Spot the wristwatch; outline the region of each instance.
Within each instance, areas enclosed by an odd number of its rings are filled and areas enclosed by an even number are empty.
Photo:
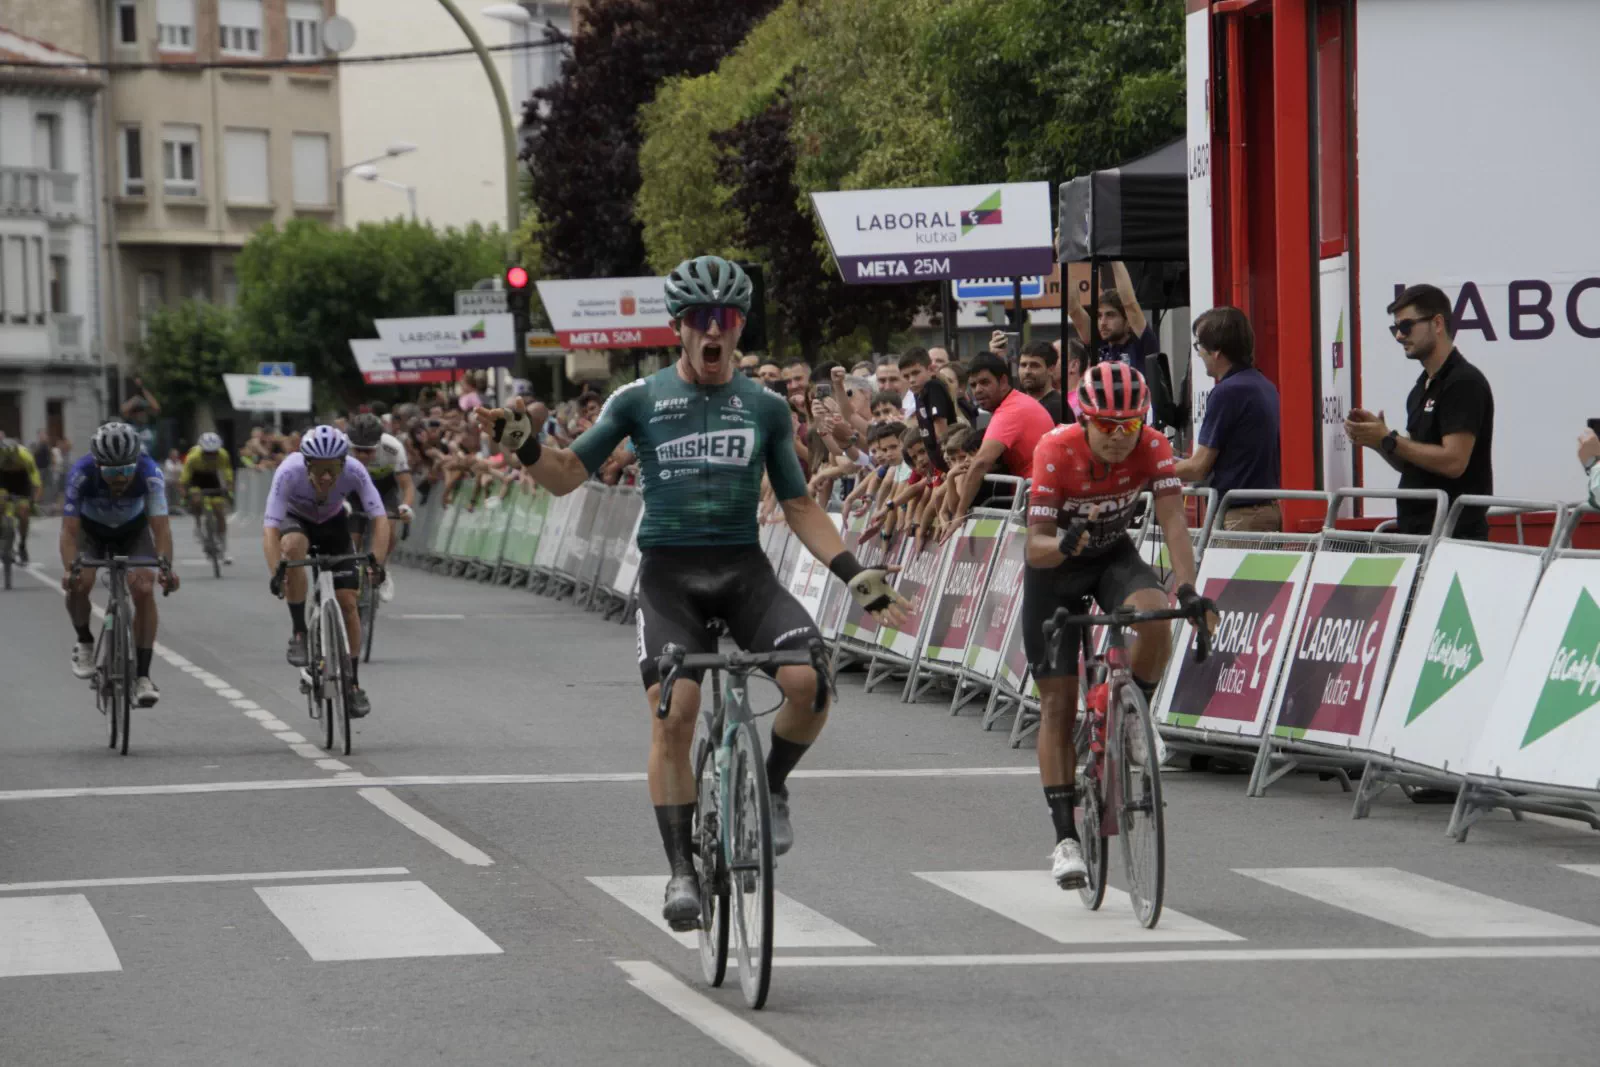
[[[1398,446],[1398,430],[1391,430],[1381,441],[1380,445],[1382,452],[1386,455],[1394,455]]]

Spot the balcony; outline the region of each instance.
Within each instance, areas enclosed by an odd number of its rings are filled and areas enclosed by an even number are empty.
[[[76,190],[78,175],[37,168],[13,167],[0,167],[0,215],[33,217],[51,220],[71,220],[77,217]]]
[[[66,314],[52,314],[50,318],[54,334],[55,345],[59,354],[82,352],[83,316]]]

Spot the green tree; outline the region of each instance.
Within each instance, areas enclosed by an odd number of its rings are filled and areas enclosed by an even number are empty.
[[[161,402],[164,416],[174,418],[184,426],[201,405],[224,405],[228,395],[221,375],[244,370],[244,355],[239,343],[238,319],[233,310],[208,302],[192,300],[158,310],[149,318],[147,335],[139,345],[140,374]]]
[[[504,267],[509,242],[500,230],[477,227],[439,232],[427,226],[398,220],[340,231],[310,220],[293,220],[282,229],[264,227],[245,245],[236,263],[240,286],[241,342],[250,360],[294,361],[298,373],[316,378],[319,404],[345,404],[368,392],[349,352],[348,340],[375,336],[376,319],[452,314],[455,290],[469,288],[480,278],[497,276]]]

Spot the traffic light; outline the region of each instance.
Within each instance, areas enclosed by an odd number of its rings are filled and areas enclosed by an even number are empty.
[[[510,312],[524,322],[529,314],[530,302],[530,279],[528,271],[520,265],[512,265],[507,268],[504,274],[504,282],[507,293],[507,307]]]

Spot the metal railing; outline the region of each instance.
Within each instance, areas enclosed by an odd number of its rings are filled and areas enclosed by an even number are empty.
[[[5,213],[50,216],[69,216],[76,213],[76,194],[78,175],[39,168],[0,166],[0,211]]]

